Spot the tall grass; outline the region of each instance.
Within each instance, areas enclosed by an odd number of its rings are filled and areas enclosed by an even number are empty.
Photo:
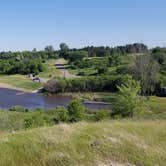
[[[62,124],[51,127],[44,127],[26,131],[20,131],[13,134],[0,134],[0,165],[5,166],[76,166],[86,166],[97,165],[101,166],[105,165],[108,166],[114,163],[118,164],[122,163],[124,165],[128,163],[132,165],[145,166],[152,166],[156,165],[161,166],[165,166],[166,160],[166,121],[140,121],[142,122],[125,120],[123,121],[110,121],[95,123],[82,122],[75,124]]]

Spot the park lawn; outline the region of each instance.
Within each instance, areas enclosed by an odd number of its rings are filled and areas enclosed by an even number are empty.
[[[27,76],[17,74],[15,75],[0,75],[0,83],[5,83],[3,84],[9,85],[9,87],[17,89],[17,88],[21,90],[30,91],[36,90],[37,89],[43,86],[40,83],[34,82],[28,78],[25,77]]]
[[[0,165],[7,166],[54,166],[52,165],[61,166],[108,166],[112,165],[133,166],[153,166],[151,165],[165,166],[166,160],[166,121],[147,121],[117,120],[112,121],[107,121],[95,123],[82,122],[74,124],[62,124],[50,127],[44,127],[22,131],[13,132],[13,133],[0,134]]]
[[[58,77],[57,76],[59,77],[61,73],[60,74],[59,70],[57,70],[55,66],[56,60],[54,59],[50,59],[52,60],[48,60],[44,63],[45,69],[45,71],[41,72],[39,75],[39,77],[44,78],[50,78],[50,79],[54,77]]]

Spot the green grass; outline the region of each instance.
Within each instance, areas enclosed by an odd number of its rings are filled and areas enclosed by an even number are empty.
[[[97,70],[93,68],[86,68],[84,69],[72,69],[68,70],[70,71],[70,73],[77,75],[79,75],[79,73],[84,73],[84,76],[87,76],[92,75],[97,73]]]
[[[151,118],[153,117],[154,119],[158,118],[156,119],[163,118],[161,119],[166,119],[166,98],[162,97],[151,96],[147,103],[148,107],[148,109],[149,111],[145,114],[148,119],[148,117]]]
[[[120,57],[122,62],[122,64],[130,64],[130,65],[134,63],[135,57],[137,54],[127,54],[129,55],[125,55]]]
[[[4,133],[11,132],[19,130],[21,130],[25,129],[24,126],[24,118],[28,117],[28,113],[24,114],[26,113],[20,112],[14,112],[4,111],[0,111],[0,134]]]
[[[17,88],[28,90],[30,91],[35,90],[41,87],[41,84],[39,83],[34,82],[28,78],[25,77],[27,76],[16,74],[18,75],[0,75],[0,83],[4,83]]]
[[[75,124],[63,124],[51,127],[47,127],[37,128],[32,130],[22,131],[10,134],[0,134],[0,165],[5,166],[55,166],[97,166],[95,165],[104,166],[109,166],[112,164],[119,164],[121,163],[125,166],[125,164],[129,163],[133,165],[144,166],[151,166],[156,165],[161,166],[165,166],[166,160],[166,121],[131,121],[112,121],[96,123],[91,123],[83,122]]]
[[[140,115],[140,118],[151,119],[166,119],[166,98],[162,97],[152,96],[145,102],[145,107],[143,111],[143,114]],[[82,92],[78,93],[63,93],[63,95],[67,96],[71,96],[72,98],[79,99],[87,101],[87,100],[89,101],[110,102],[110,104],[112,100],[115,94],[116,93],[106,92],[87,92],[81,93]]]
[[[55,64],[56,60],[52,59],[51,60],[47,60],[44,64],[45,67],[45,71],[40,73],[39,76],[39,77],[46,78],[50,78],[51,79],[53,77],[59,76],[60,74],[60,72],[56,69]]]

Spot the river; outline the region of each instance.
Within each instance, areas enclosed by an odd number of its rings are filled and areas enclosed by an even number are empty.
[[[45,109],[54,108],[60,106],[67,106],[67,104],[73,99],[70,97],[64,96],[62,95],[48,96],[38,93],[26,93],[16,90],[8,89],[4,88],[0,88],[0,108],[3,109],[8,109],[14,106],[21,106],[30,109],[42,108]],[[83,103],[84,106],[90,109],[110,109],[111,107],[110,105],[99,103]]]

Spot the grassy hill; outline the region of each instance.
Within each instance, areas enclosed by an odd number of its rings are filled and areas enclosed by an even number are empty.
[[[50,127],[43,127],[25,131],[19,131],[8,134],[9,133],[0,133],[0,165],[5,166],[76,166],[110,166],[111,164],[114,166],[136,165],[141,166],[153,166],[151,165],[165,166],[166,160],[166,121],[136,121],[122,120],[120,121],[109,121],[94,123],[81,122],[76,124],[62,124]]]

